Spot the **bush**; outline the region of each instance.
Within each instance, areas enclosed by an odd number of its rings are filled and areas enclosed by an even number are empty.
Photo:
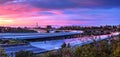
[[[33,52],[29,51],[21,51],[16,53],[16,57],[36,57],[34,53],[33,55]]]

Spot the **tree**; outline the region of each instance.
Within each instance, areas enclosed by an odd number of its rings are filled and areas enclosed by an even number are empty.
[[[61,47],[64,48],[66,47],[66,43],[64,42]]]
[[[44,57],[58,57],[57,54],[50,52],[47,53],[47,55],[46,53]]]
[[[16,53],[16,57],[36,57],[34,53],[33,55],[33,52],[29,51],[21,51]]]
[[[76,57],[81,57],[82,50],[81,47],[76,47],[74,52],[75,56]]]
[[[4,50],[1,48],[0,49],[0,57],[8,57]]]
[[[69,42],[67,45],[67,48],[70,48],[71,46]]]

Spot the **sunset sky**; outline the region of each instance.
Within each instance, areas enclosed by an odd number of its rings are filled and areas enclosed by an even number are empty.
[[[116,25],[120,24],[120,0],[0,0],[0,26],[35,26],[36,22],[37,23],[42,26],[45,25],[53,25],[57,26],[58,25],[62,26],[67,25],[77,25],[84,26],[99,25]]]

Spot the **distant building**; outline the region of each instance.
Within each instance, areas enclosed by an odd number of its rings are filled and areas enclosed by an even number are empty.
[[[48,29],[52,29],[52,26],[51,25],[47,25],[46,28]]]

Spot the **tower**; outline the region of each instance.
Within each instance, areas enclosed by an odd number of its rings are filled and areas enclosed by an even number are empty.
[[[40,28],[38,24],[39,23],[36,23],[35,28],[38,29]]]
[[[36,28],[40,27],[39,26],[37,21],[36,24]]]

